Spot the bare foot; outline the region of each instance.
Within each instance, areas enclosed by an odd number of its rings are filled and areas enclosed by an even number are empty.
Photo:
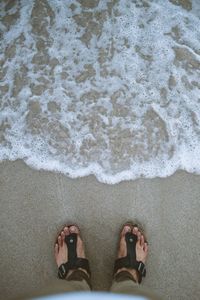
[[[119,246],[118,254],[117,258],[127,257],[127,248],[125,238],[125,236],[127,232],[131,232],[135,235],[137,236],[136,251],[136,259],[137,261],[141,261],[145,264],[147,256],[148,250],[148,245],[146,241],[145,243],[145,239],[144,237],[140,231],[137,226],[125,225],[121,232]],[[122,271],[128,271],[133,277],[136,282],[138,282],[138,273],[136,270],[132,269],[124,268],[122,268],[118,270],[116,274]]]
[[[58,237],[57,242],[55,245],[55,258],[58,268],[64,263],[66,263],[68,260],[68,250],[67,245],[65,242],[65,236],[67,236],[73,233],[76,233],[77,235],[77,250],[76,248],[77,253],[77,257],[82,258],[86,258],[84,249],[83,242],[80,236],[80,232],[78,227],[74,225],[70,226],[67,226],[63,229]],[[79,268],[79,270],[81,270],[85,272],[88,276],[89,278],[89,275],[85,269]],[[70,270],[67,276],[68,277],[72,274],[74,270]]]

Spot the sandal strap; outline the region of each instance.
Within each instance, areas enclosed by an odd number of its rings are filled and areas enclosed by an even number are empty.
[[[58,269],[58,277],[61,279],[65,279],[69,271],[70,270],[74,270],[80,268],[86,270],[90,277],[91,274],[88,260],[84,258],[81,258],[77,257],[77,253],[76,249],[77,243],[77,234],[75,233],[73,233],[65,237],[65,241],[67,245],[68,251],[68,262],[65,263],[60,265],[60,266]]]
[[[90,277],[91,274],[89,265],[89,261],[87,259],[81,258],[77,258],[73,265],[72,264],[68,262],[61,265],[60,266],[58,269],[58,277],[61,279],[65,279],[70,269],[71,270],[75,270],[79,268],[86,270]]]
[[[138,273],[139,277],[138,281],[140,284],[142,280],[143,279],[141,278],[146,276],[146,269],[145,264],[141,261],[137,261],[136,258],[136,250],[137,236],[129,232],[127,232],[125,236],[126,243],[127,247],[127,255],[126,257],[120,258],[115,261],[114,269],[114,273],[115,275],[117,271],[122,268],[135,269]]]

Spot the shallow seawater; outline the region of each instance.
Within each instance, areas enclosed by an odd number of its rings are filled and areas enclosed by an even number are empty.
[[[29,165],[36,168],[62,172],[71,177],[77,177],[95,173],[98,180],[108,183],[116,183],[124,180],[142,177],[165,177],[180,169],[200,174],[200,0],[194,0],[131,0],[74,0],[62,1],[58,0],[10,1],[0,1],[1,26],[0,80],[0,160],[9,160],[22,159]]]

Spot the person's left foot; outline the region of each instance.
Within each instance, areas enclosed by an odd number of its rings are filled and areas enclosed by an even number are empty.
[[[80,236],[80,232],[79,228],[75,225],[71,225],[73,226],[65,226],[58,237],[57,242],[55,245],[55,258],[58,268],[63,264],[67,262],[68,262],[68,250],[67,245],[65,242],[65,236],[67,236],[73,233],[77,234],[77,247],[76,249],[77,253],[77,257],[82,258],[86,258],[84,249],[83,242]],[[89,275],[86,270],[85,270],[81,268],[78,269],[84,271],[89,277]],[[72,274],[74,270],[70,270],[67,277]]]
[[[127,256],[127,245],[125,240],[125,236],[127,232],[129,232],[137,236],[136,249],[135,247],[136,255],[136,261],[141,261],[145,264],[147,258],[148,250],[148,245],[143,234],[137,226],[138,225],[133,225],[126,223],[128,224],[125,224],[121,232],[119,245],[118,254],[117,258],[122,258]],[[136,282],[138,282],[139,278],[138,276],[138,272],[134,269],[124,267],[122,268],[117,270],[117,272],[115,275],[121,272],[122,271],[126,271],[130,273],[133,277]]]

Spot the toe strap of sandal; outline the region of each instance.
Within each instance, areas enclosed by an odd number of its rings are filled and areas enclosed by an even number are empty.
[[[137,261],[136,258],[136,250],[137,236],[131,233],[132,232],[127,232],[125,236],[125,239],[127,247],[127,256],[122,258],[120,258],[115,261],[114,269],[114,273],[115,275],[117,271],[122,268],[133,269],[137,271],[139,276],[138,281],[140,284],[142,280],[143,279],[141,278],[146,276],[146,269],[145,264],[141,261]]]
[[[82,258],[77,257],[77,253],[76,249],[77,245],[77,234],[75,233],[73,233],[65,237],[65,243],[67,244],[68,252],[68,262],[61,264],[59,268],[58,269],[58,277],[61,279],[65,279],[69,271],[70,270],[74,270],[80,268],[86,270],[90,277],[91,275],[88,259]]]

